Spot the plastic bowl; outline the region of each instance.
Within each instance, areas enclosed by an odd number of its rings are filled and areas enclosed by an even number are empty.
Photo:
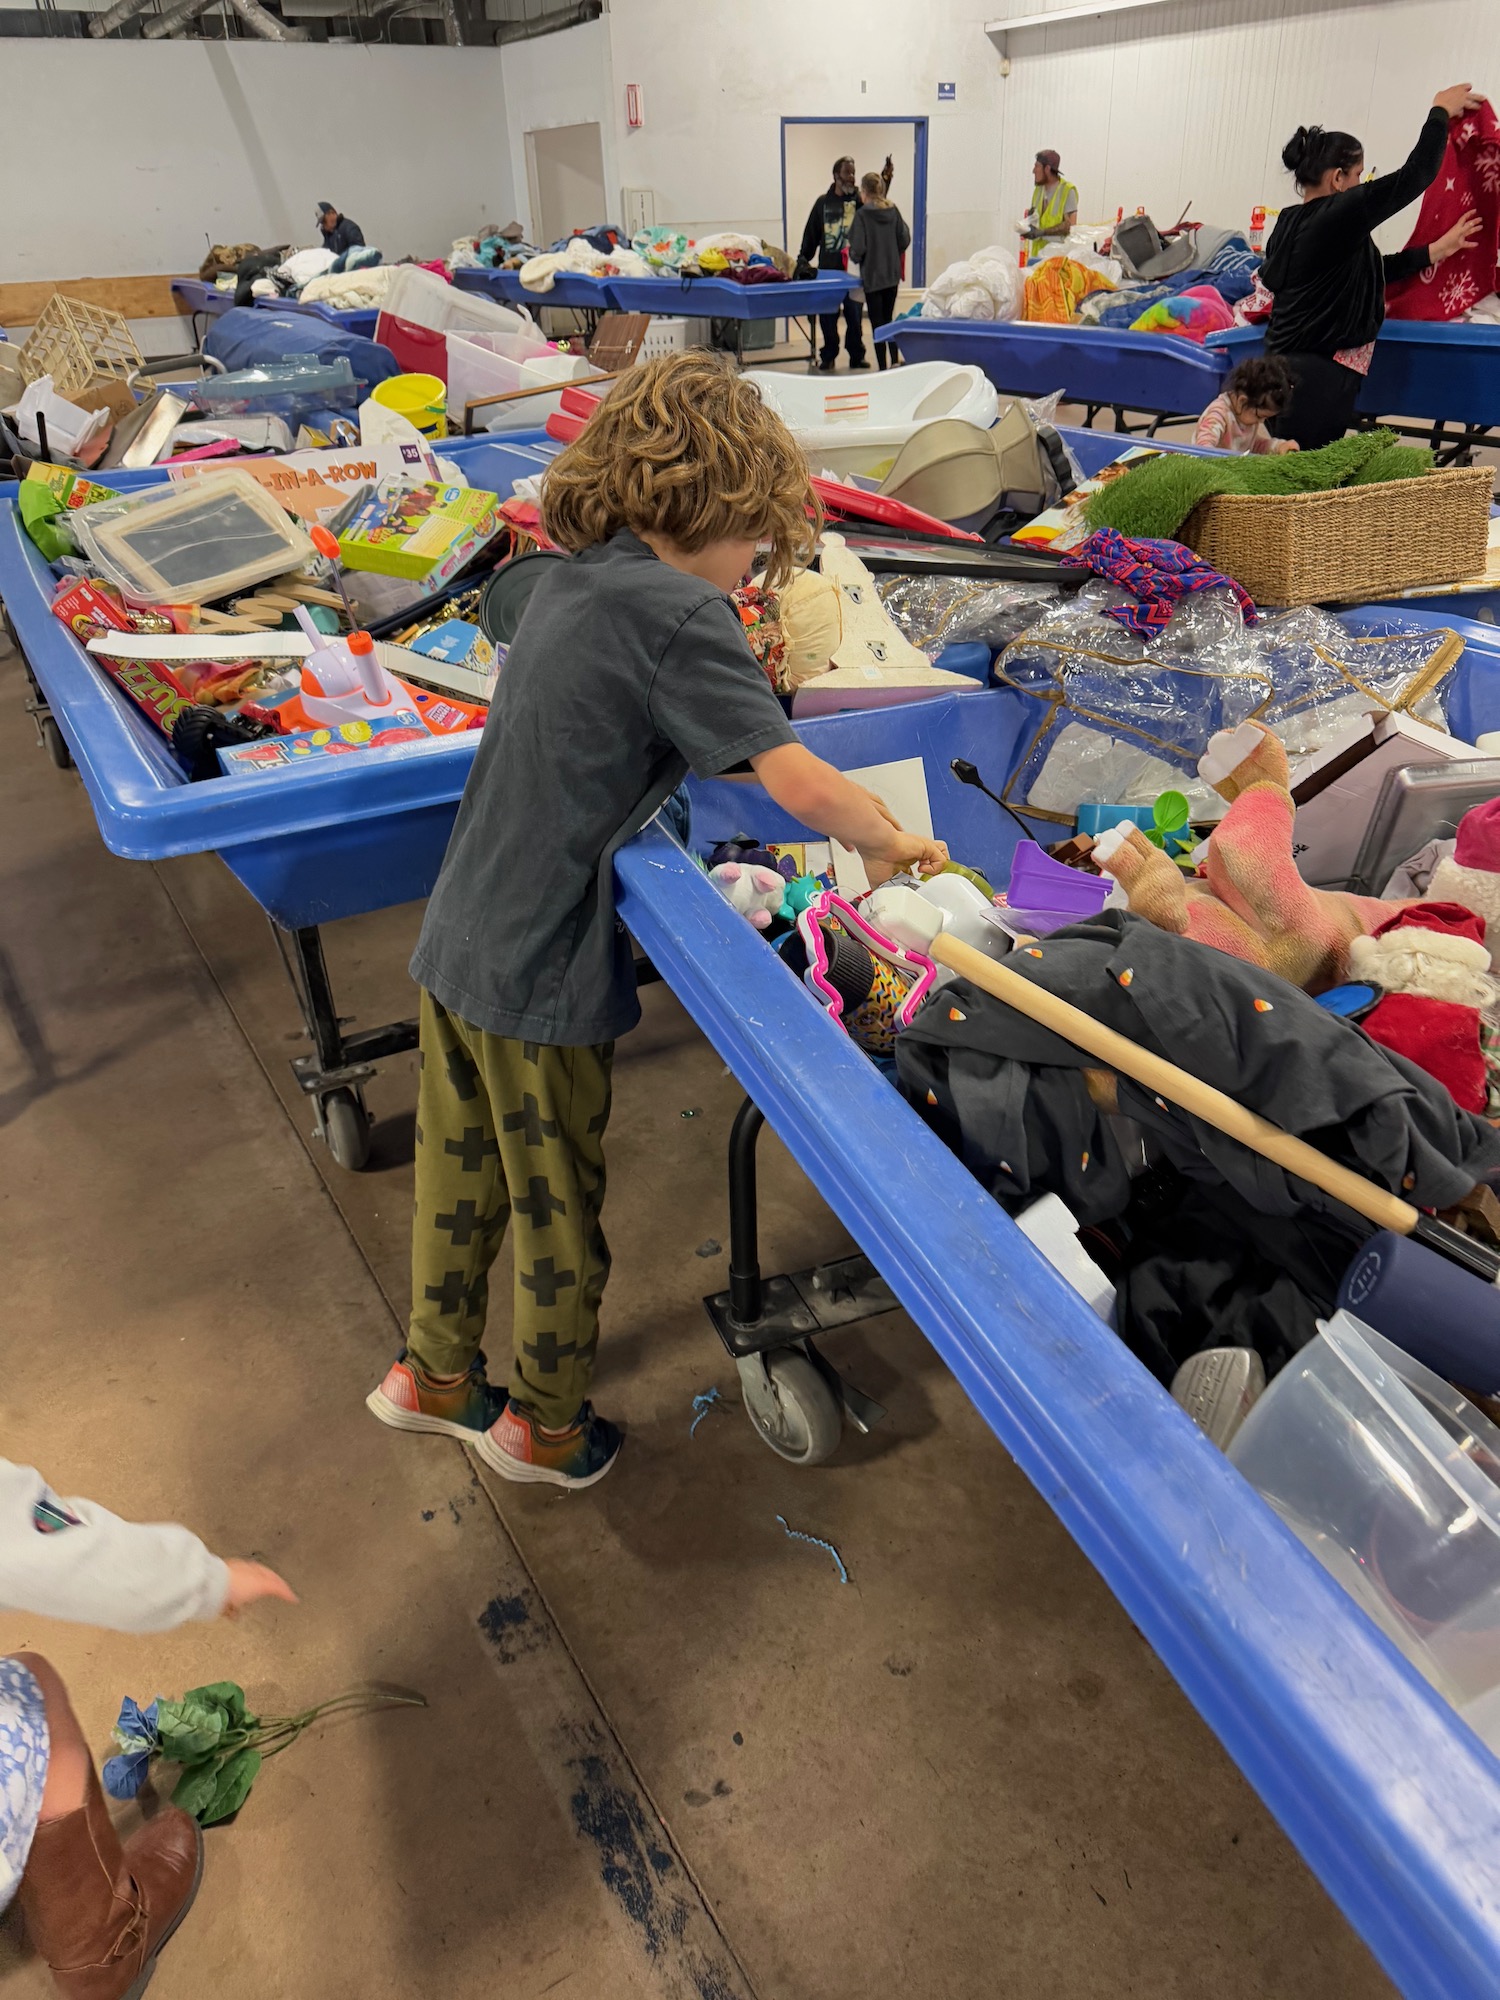
[[[1253,1409],[1230,1446],[1229,1457],[1327,1569],[1492,1747],[1500,1747],[1500,1430],[1457,1390],[1350,1314],[1340,1311],[1279,1375]]]

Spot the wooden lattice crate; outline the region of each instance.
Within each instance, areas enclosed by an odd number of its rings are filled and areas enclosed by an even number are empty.
[[[74,398],[102,377],[125,382],[144,360],[124,317],[114,311],[55,293],[42,311],[18,356],[22,373],[28,384],[50,374],[55,392],[65,398]]]

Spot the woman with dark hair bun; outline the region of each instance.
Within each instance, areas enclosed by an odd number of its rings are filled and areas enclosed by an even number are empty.
[[[1384,315],[1384,284],[1417,273],[1468,244],[1480,223],[1471,213],[1437,242],[1381,257],[1371,232],[1424,192],[1442,164],[1450,122],[1481,102],[1467,83],[1439,92],[1408,160],[1395,172],[1361,184],[1364,148],[1352,134],[1301,126],[1283,149],[1283,162],[1301,191],[1301,204],[1283,209],[1268,242],[1261,279],[1274,298],[1265,349],[1286,361],[1295,382],[1291,402],[1272,428],[1304,449],[1316,449],[1342,436],[1352,422],[1357,398]]]

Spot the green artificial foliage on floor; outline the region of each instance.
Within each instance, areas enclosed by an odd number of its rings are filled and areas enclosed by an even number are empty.
[[[1201,499],[1213,494],[1285,495],[1413,477],[1433,470],[1431,451],[1399,445],[1391,431],[1378,429],[1345,437],[1319,450],[1288,454],[1203,458],[1168,452],[1105,486],[1085,504],[1090,528],[1113,528],[1130,537],[1172,538]]]

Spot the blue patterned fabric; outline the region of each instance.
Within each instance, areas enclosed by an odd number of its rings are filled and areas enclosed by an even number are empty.
[[[0,1657],[0,1911],[11,1902],[19,1886],[38,1821],[48,1765],[49,1741],[42,1690],[31,1672],[14,1657]]]
[[[1250,249],[1243,238],[1233,236],[1203,267],[1179,273],[1158,283],[1126,292],[1099,311],[1096,324],[1127,329],[1149,306],[1198,285],[1211,285],[1231,307],[1252,293],[1262,257]]]

